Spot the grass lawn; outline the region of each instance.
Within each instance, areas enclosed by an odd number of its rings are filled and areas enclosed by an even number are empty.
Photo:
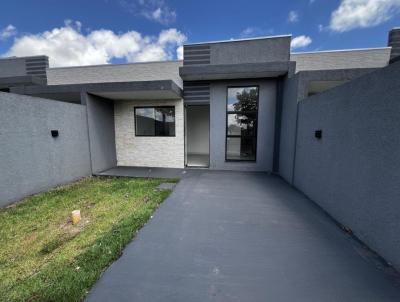
[[[157,185],[167,180],[124,178],[92,177],[40,194],[29,197],[17,204],[0,211],[0,301],[80,301],[108,266],[121,255],[123,248],[129,243],[136,233],[148,220],[159,205],[171,192],[170,190],[156,190]],[[81,222],[74,226],[70,220],[71,210],[80,209],[82,218]],[[177,180],[168,180],[169,183]]]

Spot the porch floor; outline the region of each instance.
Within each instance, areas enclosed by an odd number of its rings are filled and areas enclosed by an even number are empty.
[[[205,154],[187,154],[187,165],[191,167],[208,167],[209,165],[209,155]]]
[[[102,176],[115,176],[132,177],[155,178],[180,178],[186,173],[185,169],[169,168],[140,167],[118,166],[98,173],[95,175]]]

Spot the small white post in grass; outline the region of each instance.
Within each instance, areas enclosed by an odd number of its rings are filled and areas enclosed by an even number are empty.
[[[72,224],[75,225],[79,223],[81,219],[81,217],[80,210],[75,210],[71,212]]]

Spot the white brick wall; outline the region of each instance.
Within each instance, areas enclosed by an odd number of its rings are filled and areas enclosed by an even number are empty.
[[[176,101],[116,101],[114,106],[117,161],[118,166],[132,166],[155,167],[184,168],[184,113],[183,100]],[[164,105],[171,106],[175,106],[175,127],[176,137],[135,137],[135,131],[134,106],[162,106]]]

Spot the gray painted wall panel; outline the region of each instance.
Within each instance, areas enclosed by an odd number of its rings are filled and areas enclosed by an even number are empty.
[[[242,81],[231,81],[215,82],[211,83],[210,88],[211,95],[210,102],[210,169],[232,170],[255,171],[272,171],[273,163],[274,140],[275,122],[276,94],[276,80],[244,80]],[[253,85],[260,85],[259,98],[258,127],[257,136],[257,162],[225,162],[225,155],[226,114],[226,95],[228,86],[239,86],[242,85],[246,86]]]
[[[0,58],[0,77],[10,77],[31,75],[38,76],[46,78],[46,69],[49,65],[47,56],[33,56],[29,57],[20,57]]]
[[[280,37],[276,37],[230,41],[194,44],[184,46],[184,65],[222,65],[250,63],[257,63],[289,61],[289,55],[291,36],[282,36]]]
[[[116,151],[115,134],[114,111],[114,102],[111,100],[86,93],[82,96],[87,106],[87,111],[91,159],[92,171],[95,173],[101,172],[117,165]]]
[[[0,92],[0,139],[1,143],[0,152],[0,206],[4,206],[25,196],[47,190],[57,185],[64,184],[91,174],[90,165],[90,159],[87,130],[86,113],[85,106],[60,102],[49,100]],[[50,133],[52,129],[59,130],[59,137],[53,138]]]
[[[392,47],[391,52],[390,58],[391,62],[394,62],[400,55],[400,28],[393,28],[389,33],[388,42],[388,46]]]
[[[261,39],[219,43],[211,44],[211,63],[216,65],[223,64],[255,63],[262,62],[289,61],[290,40],[290,36],[285,37]]]
[[[341,223],[352,229],[356,236],[394,265],[398,270],[400,266],[400,241],[398,240],[400,231],[400,135],[400,63],[395,63],[387,67],[300,102],[294,185],[316,202]],[[315,129],[322,129],[322,140],[314,139]]]
[[[7,77],[22,76],[26,75],[25,60],[19,59],[4,59],[0,60],[0,77]]]
[[[284,79],[283,94],[281,128],[279,166],[279,173],[287,182],[291,183],[292,181],[293,166],[295,147],[295,142],[297,113],[298,91],[298,83],[299,85],[298,75],[293,77]]]

